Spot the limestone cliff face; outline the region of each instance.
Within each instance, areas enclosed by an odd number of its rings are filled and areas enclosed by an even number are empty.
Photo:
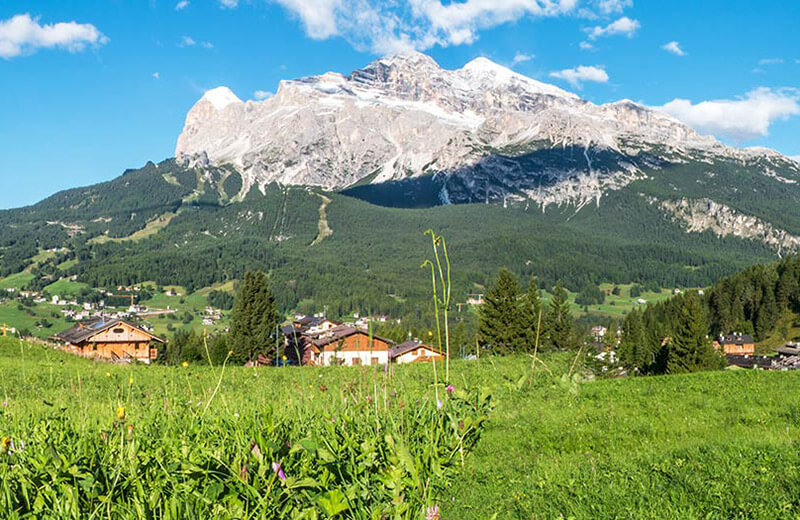
[[[732,236],[760,241],[774,248],[780,253],[793,253],[800,250],[800,237],[783,230],[777,228],[772,224],[754,216],[744,214],[728,206],[706,198],[702,199],[688,199],[684,198],[679,200],[651,201],[658,204],[661,209],[686,225],[687,231],[692,232],[699,232],[710,231],[719,236]]]
[[[242,192],[274,182],[342,189],[357,183],[399,181],[427,175],[454,176],[455,182],[442,183],[442,201],[461,202],[483,200],[530,199],[542,204],[585,203],[598,200],[606,191],[620,188],[668,162],[701,161],[712,163],[719,157],[746,161],[757,157],[779,162],[775,169],[782,172],[790,161],[773,152],[730,149],[668,116],[627,100],[598,106],[562,89],[525,77],[481,57],[456,70],[444,70],[430,57],[417,53],[380,59],[346,76],[336,73],[282,82],[275,96],[262,101],[242,101],[224,86],[209,91],[190,110],[175,150],[180,160],[234,165],[244,178]],[[796,162],[791,165],[800,177]]]

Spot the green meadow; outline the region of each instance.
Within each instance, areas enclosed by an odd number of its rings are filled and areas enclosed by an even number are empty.
[[[593,381],[573,354],[546,354],[532,370],[531,357],[486,358],[451,363],[452,392],[446,391],[439,365],[435,384],[433,366],[252,368],[193,365],[182,367],[110,365],[81,359],[36,345],[0,339],[0,436],[5,439],[0,457],[0,518],[281,518],[424,519],[430,507],[443,519],[670,518],[800,518],[800,417],[799,374],[792,372],[731,371]]]

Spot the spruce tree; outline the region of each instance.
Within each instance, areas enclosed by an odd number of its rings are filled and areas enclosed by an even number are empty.
[[[502,268],[499,272],[496,281],[488,290],[480,309],[478,337],[481,346],[489,349],[496,354],[506,354],[521,350],[525,346],[526,335],[522,325],[518,282],[513,273],[506,268]]]
[[[229,346],[233,352],[232,361],[243,362],[255,360],[260,354],[273,354],[276,338],[276,328],[279,323],[279,317],[274,298],[264,273],[260,271],[248,271],[236,296],[231,318]]]
[[[629,369],[637,368],[642,369],[648,361],[647,356],[648,348],[647,350],[644,324],[642,311],[634,308],[626,317],[624,321],[621,339],[619,349],[619,358],[622,365]]]
[[[572,348],[575,344],[574,339],[573,322],[570,310],[567,291],[559,280],[553,291],[553,296],[548,307],[547,324],[548,336],[551,347],[557,350],[564,350]]]
[[[544,331],[546,320],[536,277],[532,275],[529,281],[528,290],[523,299],[522,304],[521,324],[524,330],[525,346],[529,351],[534,351],[536,346],[537,338],[540,346],[545,337]]]
[[[714,351],[711,340],[708,336],[709,331],[705,311],[696,293],[687,293],[678,304],[676,326],[673,332],[667,358],[667,371],[672,374],[715,369],[720,368],[722,364],[720,356]]]

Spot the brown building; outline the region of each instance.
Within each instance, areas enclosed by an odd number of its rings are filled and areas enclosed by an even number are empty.
[[[316,365],[366,365],[387,364],[390,360],[389,352],[392,344],[391,340],[370,334],[365,330],[355,327],[342,326],[334,328],[307,342],[305,348],[304,363]]]
[[[390,354],[391,361],[395,363],[401,364],[417,362],[436,361],[442,360],[445,358],[439,350],[429,345],[424,344],[418,341],[408,341],[392,348]]]
[[[82,322],[54,337],[63,342],[64,350],[78,355],[117,362],[125,362],[136,361],[148,363],[157,358],[157,350],[152,344],[165,341],[130,323],[117,319],[107,319],[100,318],[87,322]]]
[[[755,353],[755,343],[752,336],[745,334],[732,334],[730,335],[720,335],[719,338],[713,343],[716,349],[721,349],[724,354],[739,355],[751,355]]]

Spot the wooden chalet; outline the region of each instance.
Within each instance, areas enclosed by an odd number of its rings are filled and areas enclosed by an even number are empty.
[[[718,350],[722,350],[725,355],[753,355],[755,352],[755,342],[752,336],[745,334],[732,334],[730,335],[720,335],[718,339],[714,342],[714,347]]]
[[[408,341],[391,348],[390,356],[391,362],[402,364],[418,362],[437,361],[445,359],[443,354],[437,349],[429,345],[424,344],[419,341]]]
[[[90,321],[80,323],[54,337],[63,343],[63,349],[69,352],[86,357],[95,358],[115,362],[127,362],[136,361],[149,363],[157,358],[157,351],[153,343],[165,343],[165,341],[135,325],[119,319],[110,319],[100,318]]]
[[[388,364],[390,360],[390,349],[393,344],[391,340],[374,335],[370,336],[368,331],[360,328],[348,326],[337,326],[316,337],[309,337],[304,346],[303,364],[316,365],[341,365],[350,366]]]

